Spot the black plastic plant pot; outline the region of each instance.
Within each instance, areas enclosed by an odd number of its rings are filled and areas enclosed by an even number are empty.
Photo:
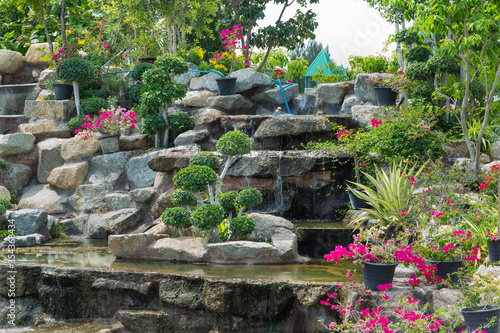
[[[494,263],[498,263],[500,260],[500,240],[496,240],[498,241],[489,241],[487,245],[489,258],[490,262]]]
[[[365,208],[373,208],[367,201],[361,198],[357,197],[354,193],[349,190],[346,190],[347,194],[348,194],[351,205],[354,210]],[[356,189],[359,190],[361,189]]]
[[[446,280],[450,279],[449,283],[452,285],[457,285],[459,278],[458,272],[463,266],[463,260],[451,261],[447,261],[441,262],[437,260],[429,260],[432,265],[437,267],[437,272],[436,270],[435,275],[441,278]],[[441,289],[446,287],[446,283],[437,283],[437,289]]]
[[[55,100],[66,100],[71,99],[73,91],[73,87],[72,85],[60,84],[54,84],[55,94]]]
[[[392,263],[386,264],[378,263],[374,263],[362,261],[363,267],[363,278],[365,286],[369,289],[373,291],[378,291],[377,286],[392,283],[393,281],[395,270],[398,263]]]
[[[380,106],[395,106],[396,104],[397,96],[397,92],[393,91],[391,88],[385,87],[374,87],[377,100],[377,105]]]
[[[153,57],[149,57],[147,58],[139,58],[138,61],[144,63],[151,63],[153,64],[156,60],[158,58]]]
[[[219,95],[231,95],[235,94],[236,86],[236,82],[237,78],[218,78],[216,80],[218,87]]]
[[[500,329],[499,319],[500,317],[500,308],[493,306],[487,306],[485,309],[484,307],[466,308],[462,309],[461,312],[464,318],[466,328],[468,333],[472,333],[481,327],[482,332],[489,333],[498,333]],[[490,322],[493,317],[497,317],[496,318],[492,326],[486,327]]]

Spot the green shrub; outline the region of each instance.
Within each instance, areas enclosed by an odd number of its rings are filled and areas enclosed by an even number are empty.
[[[422,46],[417,46],[412,48],[406,53],[406,58],[408,62],[426,62],[431,54],[431,53],[428,47]]]
[[[0,198],[0,216],[4,215],[5,214],[7,210],[11,210],[13,207],[9,200],[8,200],[5,198]]]
[[[152,69],[154,65],[151,63],[146,63],[148,62],[144,63],[138,63],[134,68],[135,71],[131,74],[133,79],[136,80],[140,80],[142,79],[142,75],[148,70]]]
[[[162,131],[166,128],[166,124],[162,116],[154,114],[150,114],[150,115],[141,116],[141,129],[142,133],[149,136],[153,136],[158,132]]]
[[[209,167],[213,169],[217,169],[219,165],[219,157],[212,152],[208,151],[202,151],[197,153],[190,158],[190,165],[204,165]]]
[[[245,236],[253,232],[255,228],[255,222],[253,219],[246,215],[242,215],[233,219],[229,227],[230,230],[232,235],[239,236]]]
[[[200,206],[195,209],[192,214],[192,219],[193,225],[202,230],[207,231],[219,225],[224,219],[224,209],[220,206],[211,204],[207,205]]]
[[[216,148],[218,152],[224,155],[231,156],[246,154],[250,152],[252,147],[249,137],[245,134],[239,131],[231,131],[224,134],[218,141],[216,145]]]
[[[196,198],[195,197],[192,192],[181,189],[177,189],[172,192],[171,196],[171,200],[174,205],[179,206],[196,206],[197,202]]]
[[[434,91],[434,87],[430,85],[427,83],[423,83],[416,85],[412,88],[411,92],[411,96],[415,98],[424,98],[430,100],[432,99],[432,94]]]
[[[19,199],[17,195],[13,194],[11,194],[11,201],[10,199],[11,204],[17,204],[19,203]]]
[[[100,110],[104,109],[105,110],[109,108],[110,104],[106,99],[99,97],[92,97],[86,99],[82,101],[81,106],[81,111],[83,115],[98,115]]]
[[[190,116],[182,112],[178,112],[174,114],[168,114],[167,117],[169,123],[170,129],[170,140],[172,144],[175,138],[180,134],[194,128],[194,123]]]
[[[419,36],[417,32],[411,32],[407,29],[403,29],[396,33],[394,37],[394,41],[399,43],[410,44],[417,43],[419,40]]]
[[[229,191],[221,193],[220,198],[220,204],[223,208],[226,213],[233,212],[237,210],[236,204],[236,200],[238,196],[238,192],[234,191]]]
[[[178,187],[182,188],[189,191],[193,191],[202,192],[207,190],[207,185],[212,185],[216,183],[217,179],[217,175],[214,170],[206,166],[194,165],[186,168],[181,169],[173,178],[174,184]]]
[[[91,63],[87,60],[75,58],[69,58],[64,60],[57,66],[56,71],[57,77],[63,80],[68,81],[83,81],[87,79],[90,79],[94,76],[95,70]]]
[[[4,159],[0,157],[0,170],[5,169],[7,168],[7,164]]]
[[[84,123],[85,123],[89,122],[83,118],[85,118],[85,115],[78,115],[80,116],[76,116],[70,119],[67,125],[69,130],[72,136],[73,135],[74,137],[76,129],[81,129],[81,125]]]
[[[142,88],[143,84],[142,83],[138,83],[129,88],[127,92],[127,99],[131,101],[133,105],[140,103],[141,94],[142,92]]]
[[[254,188],[247,188],[249,189],[244,189],[239,192],[236,201],[239,205],[246,207],[248,207],[260,204],[263,200],[261,192]]]
[[[407,68],[405,73],[407,77],[411,80],[426,80],[429,75],[430,77],[433,73],[433,71],[427,67],[425,63],[412,63],[414,64],[409,64]]]
[[[172,226],[178,228],[187,228],[192,225],[191,220],[191,213],[187,209],[180,207],[176,207],[172,208],[168,208],[162,213],[161,217],[163,222],[167,225]]]

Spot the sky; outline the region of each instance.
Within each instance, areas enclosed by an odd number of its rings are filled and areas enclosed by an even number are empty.
[[[389,52],[383,53],[385,42],[389,35],[394,33],[394,26],[383,19],[377,11],[369,7],[367,3],[361,0],[320,0],[318,4],[308,6],[317,14],[316,19],[318,23],[318,27],[315,31],[317,41],[329,46],[331,58],[338,65],[348,65],[348,57],[351,55],[359,55],[364,56],[381,54],[389,55],[391,50],[395,50],[395,45],[389,45]],[[282,7],[273,5],[268,5],[266,12],[266,18],[258,23],[263,26],[272,24],[277,20]],[[287,20],[294,15],[296,10],[300,6],[294,6],[286,9],[284,16]]]

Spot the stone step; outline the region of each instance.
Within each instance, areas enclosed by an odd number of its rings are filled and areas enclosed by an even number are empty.
[[[28,119],[23,115],[0,115],[0,135],[17,133],[16,132],[18,131],[18,126],[21,124],[27,123]]]
[[[72,117],[76,115],[76,109],[75,102],[71,100],[52,100],[42,101],[36,100],[34,101],[30,100],[26,100],[24,107],[24,113],[26,117],[31,118],[40,118],[49,120],[54,121],[68,121]]]
[[[48,138],[71,138],[70,132],[67,126],[67,122],[63,121],[58,121],[43,119],[38,120],[29,122],[29,123],[19,125],[19,133],[30,133],[35,136],[37,141]]]
[[[0,115],[23,115],[25,103],[26,100],[33,100],[37,99],[38,95],[41,90],[35,82],[31,84],[0,85]]]

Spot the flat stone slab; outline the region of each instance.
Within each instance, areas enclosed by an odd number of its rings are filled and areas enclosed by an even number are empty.
[[[279,252],[277,248],[270,244],[261,242],[239,241],[233,241],[222,243],[211,244],[207,245],[209,261],[214,263],[235,264],[267,264],[279,262]]]
[[[76,115],[76,108],[75,103],[71,100],[49,100],[45,101],[31,100],[26,100],[25,103],[24,113],[26,117],[33,118],[31,117],[41,118],[49,120],[61,121],[68,121],[72,117]]]

